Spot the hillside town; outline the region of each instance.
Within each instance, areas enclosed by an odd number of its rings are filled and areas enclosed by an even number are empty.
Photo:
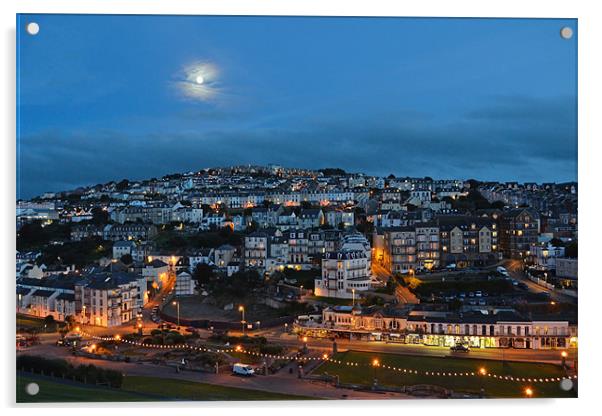
[[[577,183],[496,183],[471,180],[371,176],[335,168],[316,170],[288,168],[272,165],[214,168],[144,180],[121,180],[67,191],[46,193],[30,200],[17,201],[16,317],[37,319],[99,334],[133,333],[145,342],[169,343],[165,338],[143,338],[170,325],[190,332],[205,331],[210,338],[224,333],[267,337],[269,344],[288,345],[302,339],[306,352],[308,343],[337,352],[337,341],[361,350],[366,346],[395,345],[417,348],[416,354],[429,353],[431,347],[480,352],[498,360],[497,352],[536,362],[562,350],[577,354]]]

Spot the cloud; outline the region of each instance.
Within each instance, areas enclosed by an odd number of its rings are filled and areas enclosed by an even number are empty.
[[[49,190],[64,190],[67,183],[75,187],[124,178],[139,179],[161,176],[168,173],[196,170],[204,167],[254,163],[263,164],[271,163],[311,168],[336,167],[378,175],[430,176],[440,178],[473,178],[485,180],[552,181],[576,180],[577,150],[576,122],[571,114],[571,99],[540,100],[508,97],[494,100],[476,112],[469,112],[452,123],[402,110],[390,112],[380,117],[324,116],[320,118],[306,118],[280,125],[254,127],[242,126],[234,119],[225,118],[223,126],[197,131],[189,128],[171,133],[131,135],[115,131],[80,133],[50,132],[21,138],[21,193],[27,197]]]

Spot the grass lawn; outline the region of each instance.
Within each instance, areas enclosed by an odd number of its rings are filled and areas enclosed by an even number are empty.
[[[373,359],[377,358],[381,364],[399,368],[428,371],[465,372],[478,372],[479,367],[485,367],[489,373],[500,375],[517,376],[528,378],[562,377],[564,375],[560,367],[549,364],[544,364],[507,361],[504,366],[501,361],[455,358],[444,358],[349,351],[335,355],[334,359],[342,361],[357,362],[361,366],[354,367],[330,362],[325,363],[316,370],[317,373],[327,373],[339,376],[341,382],[371,385],[374,377],[374,370],[370,365]],[[382,368],[376,368],[376,378],[380,384],[393,386],[425,384],[438,385],[459,392],[479,393],[482,382],[485,389],[485,395],[489,397],[523,397],[525,388],[528,383],[500,380],[489,377],[482,379],[478,377],[461,377],[412,375]],[[558,381],[548,383],[533,383],[529,385],[534,391],[534,397],[575,397],[575,393],[571,391],[567,392],[561,389]]]
[[[70,402],[117,402],[147,401],[153,399],[146,396],[135,393],[83,384],[58,381],[40,377],[32,377],[17,375],[16,399],[17,403]],[[39,385],[40,389],[38,394],[34,396],[27,394],[25,388],[30,382],[34,382]]]
[[[182,380],[151,377],[128,376],[124,378],[124,382],[121,390],[71,382],[35,376],[27,376],[17,375],[17,403],[72,402],[128,402],[174,400],[218,401],[253,400],[314,400],[314,398],[230,387],[221,386]],[[32,382],[38,383],[40,389],[38,395],[32,396],[26,393],[26,385]]]
[[[184,380],[159,378],[155,377],[129,376],[124,378],[122,389],[133,392],[143,393],[163,396],[170,399],[183,400],[210,401],[217,401],[222,400],[226,401],[259,400],[300,400],[315,399],[310,397],[283,394],[215,385]]]
[[[44,322],[43,318],[39,318],[25,315],[17,314],[16,317],[16,326],[25,328],[44,330]],[[65,325],[61,322],[54,322],[46,327],[46,332],[52,332]]]
[[[339,306],[352,306],[352,299],[348,299],[334,298],[328,297],[314,296],[313,298],[317,301],[326,303],[330,305]],[[311,298],[313,297],[308,297],[308,299],[313,299]]]

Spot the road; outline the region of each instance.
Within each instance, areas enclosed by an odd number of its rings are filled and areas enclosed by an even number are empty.
[[[558,291],[541,286],[534,282],[528,279],[523,270],[523,263],[519,260],[507,260],[504,265],[512,278],[522,282],[527,286],[529,291],[533,293],[547,293],[550,295],[550,299],[559,302],[571,303],[576,304],[578,300],[576,298],[559,293]]]
[[[418,304],[419,300],[414,294],[405,287],[398,285],[395,292],[395,296],[397,300],[400,304]],[[379,264],[372,262],[372,272],[376,279],[383,283],[383,286],[390,279],[391,273],[385,268]]]

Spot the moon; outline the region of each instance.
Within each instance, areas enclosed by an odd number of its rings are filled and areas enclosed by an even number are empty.
[[[198,75],[195,80],[197,84],[202,84],[204,83],[204,79],[203,76],[199,75]]]

